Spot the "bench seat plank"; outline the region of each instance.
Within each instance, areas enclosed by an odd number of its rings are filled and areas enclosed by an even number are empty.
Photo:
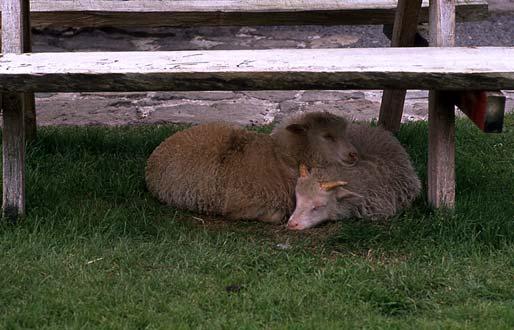
[[[433,47],[421,51],[415,48],[351,49],[294,49],[206,51],[144,52],[93,52],[59,53],[7,54],[0,57],[0,91],[71,92],[91,91],[228,90],[342,89],[434,89],[455,90],[514,89],[514,47],[444,48]]]
[[[164,0],[157,1],[137,0],[120,1],[105,0],[31,0],[31,24],[36,27],[56,27],[60,26],[91,27],[113,26],[126,27],[150,27],[167,26],[172,27],[202,25],[275,25],[314,24],[318,25],[389,24],[393,22],[397,1],[393,0],[319,0],[315,1],[293,0]],[[457,20],[476,20],[485,19],[488,14],[488,3],[483,0],[457,0]],[[419,20],[426,22],[428,18],[428,0],[424,0]]]

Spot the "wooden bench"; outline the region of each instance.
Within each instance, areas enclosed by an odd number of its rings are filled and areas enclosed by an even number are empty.
[[[111,0],[32,0],[31,5],[31,25],[41,27],[59,27],[63,26],[86,27],[100,27],[111,26],[126,27],[135,26],[140,27],[214,25],[274,25],[307,24],[327,25],[340,24],[383,24],[390,27],[395,21],[395,30],[391,32],[392,46],[401,47],[410,46],[413,42],[413,34],[417,29],[417,25],[428,20],[428,0],[395,1],[391,0],[319,0],[315,1],[293,0],[283,1],[271,0],[193,0],[189,1],[163,0],[157,1],[135,0],[121,1]],[[492,92],[464,92],[454,97],[455,103],[485,132],[498,131],[501,127],[505,97],[498,91]],[[392,131],[398,131],[400,124],[406,92],[405,90],[384,90],[379,119],[379,124]],[[456,0],[456,20],[477,20],[487,18],[488,8],[485,0]],[[26,120],[26,134],[29,139],[36,135],[36,115],[31,97],[27,95]],[[25,51],[30,51],[28,42]]]
[[[454,96],[487,89],[514,89],[514,63],[507,60],[514,55],[512,48],[429,48],[422,51],[414,48],[381,49],[379,53],[369,49],[267,50],[231,51],[151,52],[23,54],[30,51],[29,6],[26,0],[3,0],[2,15],[2,39],[4,55],[0,59],[0,91],[3,96],[4,129],[3,134],[3,208],[5,216],[23,215],[25,210],[24,158],[25,146],[24,109],[29,109],[33,101],[32,93],[38,91],[137,91],[164,90],[241,90],[264,89],[405,89],[410,88],[446,90],[430,92],[428,189],[430,202],[435,206],[454,206],[454,104],[463,98]],[[197,24],[235,24],[239,17],[245,23],[295,24],[316,21],[327,24],[339,23],[335,17],[355,23],[369,13],[369,1],[317,1],[306,7],[304,1],[271,1],[249,1],[238,7],[232,7],[242,1],[190,1],[180,9],[166,7],[169,17],[155,8],[144,11],[150,17],[168,19],[171,26],[171,16],[175,19],[175,26],[192,25],[190,20],[205,19]],[[94,1],[89,4],[102,3],[101,7],[88,8],[86,12],[70,10],[84,1],[35,1],[36,9],[33,15],[45,27],[62,4],[72,5],[63,17],[74,17],[68,24],[101,26],[107,20],[115,20],[119,12],[132,18],[136,9],[146,4],[142,1],[116,2],[116,6],[128,5],[122,9],[113,8],[113,1]],[[432,46],[453,47],[455,21],[455,5],[453,0],[433,0],[429,9]],[[412,39],[416,29],[422,0],[400,0],[396,11],[393,41]],[[369,15],[368,22],[391,22],[392,15],[384,13],[397,3],[390,1],[373,1],[376,15]],[[151,3],[185,4],[181,1],[160,1]],[[458,1],[462,4],[472,4],[478,1]],[[469,91],[463,94],[456,94],[448,91]],[[472,108],[475,101],[463,102]],[[105,10],[109,2],[112,10]]]
[[[421,52],[416,48],[385,48],[377,52],[372,48],[316,49],[219,50],[143,52],[74,52],[72,57],[69,53],[43,53],[7,54],[0,57],[0,89],[4,92],[73,92],[112,91],[182,91],[320,89],[372,89],[395,88],[462,90],[499,89],[514,89],[514,47],[483,47],[479,48],[463,47],[444,48],[430,47]],[[490,63],[490,58],[495,58],[494,62]]]
[[[311,1],[299,0],[194,0],[187,1],[171,0],[128,0],[124,1],[108,0],[31,0],[31,25],[35,27],[60,27],[64,26],[81,27],[103,27],[107,26],[128,27],[156,27],[165,26],[170,27],[226,25],[244,26],[249,25],[345,25],[368,24],[393,24],[397,3],[393,0],[315,0]],[[461,20],[477,20],[486,18],[488,14],[487,2],[483,0],[456,0],[456,19]],[[418,21],[428,22],[428,0],[423,0]]]

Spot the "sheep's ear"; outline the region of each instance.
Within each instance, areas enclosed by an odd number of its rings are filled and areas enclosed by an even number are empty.
[[[336,198],[339,200],[343,200],[343,199],[351,201],[358,201],[364,198],[365,197],[361,195],[344,188],[340,187],[336,192]]]
[[[331,181],[329,182],[320,182],[320,188],[326,191],[330,191],[338,187],[344,186],[348,183],[344,181]]]
[[[300,177],[308,177],[310,173],[309,174],[309,170],[308,167],[304,164],[300,164],[299,167],[299,171]]]
[[[296,134],[305,134],[305,133],[307,130],[305,126],[300,124],[291,124],[286,127],[286,129],[290,132]]]

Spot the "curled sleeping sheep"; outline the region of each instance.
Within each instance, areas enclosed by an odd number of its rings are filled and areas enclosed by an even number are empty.
[[[338,220],[353,217],[375,219],[384,219],[392,216],[401,209],[409,206],[418,195],[422,186],[405,150],[392,134],[380,128],[374,128],[355,124],[351,124],[348,129],[347,136],[349,141],[357,150],[360,159],[352,167],[330,166],[322,168],[312,168],[309,173],[308,166],[300,165],[300,175],[295,189],[296,197],[296,207],[288,222],[288,229],[301,230],[309,228],[328,220]]]
[[[291,154],[296,161],[303,164],[320,166],[333,165],[338,164],[342,166],[352,166],[358,159],[357,151],[352,144],[348,142],[347,133],[348,121],[342,117],[326,112],[312,112],[290,117],[274,129],[271,135],[277,145],[280,145],[284,152]]]
[[[190,128],[179,132],[169,137],[156,148],[148,159],[145,176],[148,190],[162,202],[180,208],[200,213],[224,216],[231,219],[253,219],[267,222],[278,223],[285,221],[294,209],[294,190],[298,175],[298,167],[301,162],[312,166],[336,164],[340,166],[351,166],[357,157],[355,148],[346,141],[347,120],[329,113],[319,112],[306,114],[292,118],[278,128],[270,135],[253,132],[224,123],[211,123]]]

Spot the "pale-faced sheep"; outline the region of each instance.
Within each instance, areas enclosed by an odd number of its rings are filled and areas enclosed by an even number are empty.
[[[409,206],[419,193],[421,188],[420,182],[405,150],[392,134],[380,128],[374,128],[356,124],[351,124],[348,129],[347,137],[357,150],[359,157],[358,162],[352,167],[330,166],[322,168],[313,168],[309,173],[308,166],[301,166],[300,175],[296,187],[296,207],[288,222],[288,229],[301,230],[309,228],[328,220],[338,220],[353,217],[375,219],[384,219],[392,216],[402,208]]]
[[[294,209],[294,192],[300,162],[313,166],[321,164],[353,164],[357,158],[355,148],[346,141],[346,119],[327,113],[309,113],[289,120],[269,135],[248,131],[228,124],[214,123],[197,126],[174,134],[159,145],[148,159],[146,170],[146,181],[149,191],[161,201],[179,208],[206,214],[221,215],[231,219],[253,219],[275,223],[284,222]]]

